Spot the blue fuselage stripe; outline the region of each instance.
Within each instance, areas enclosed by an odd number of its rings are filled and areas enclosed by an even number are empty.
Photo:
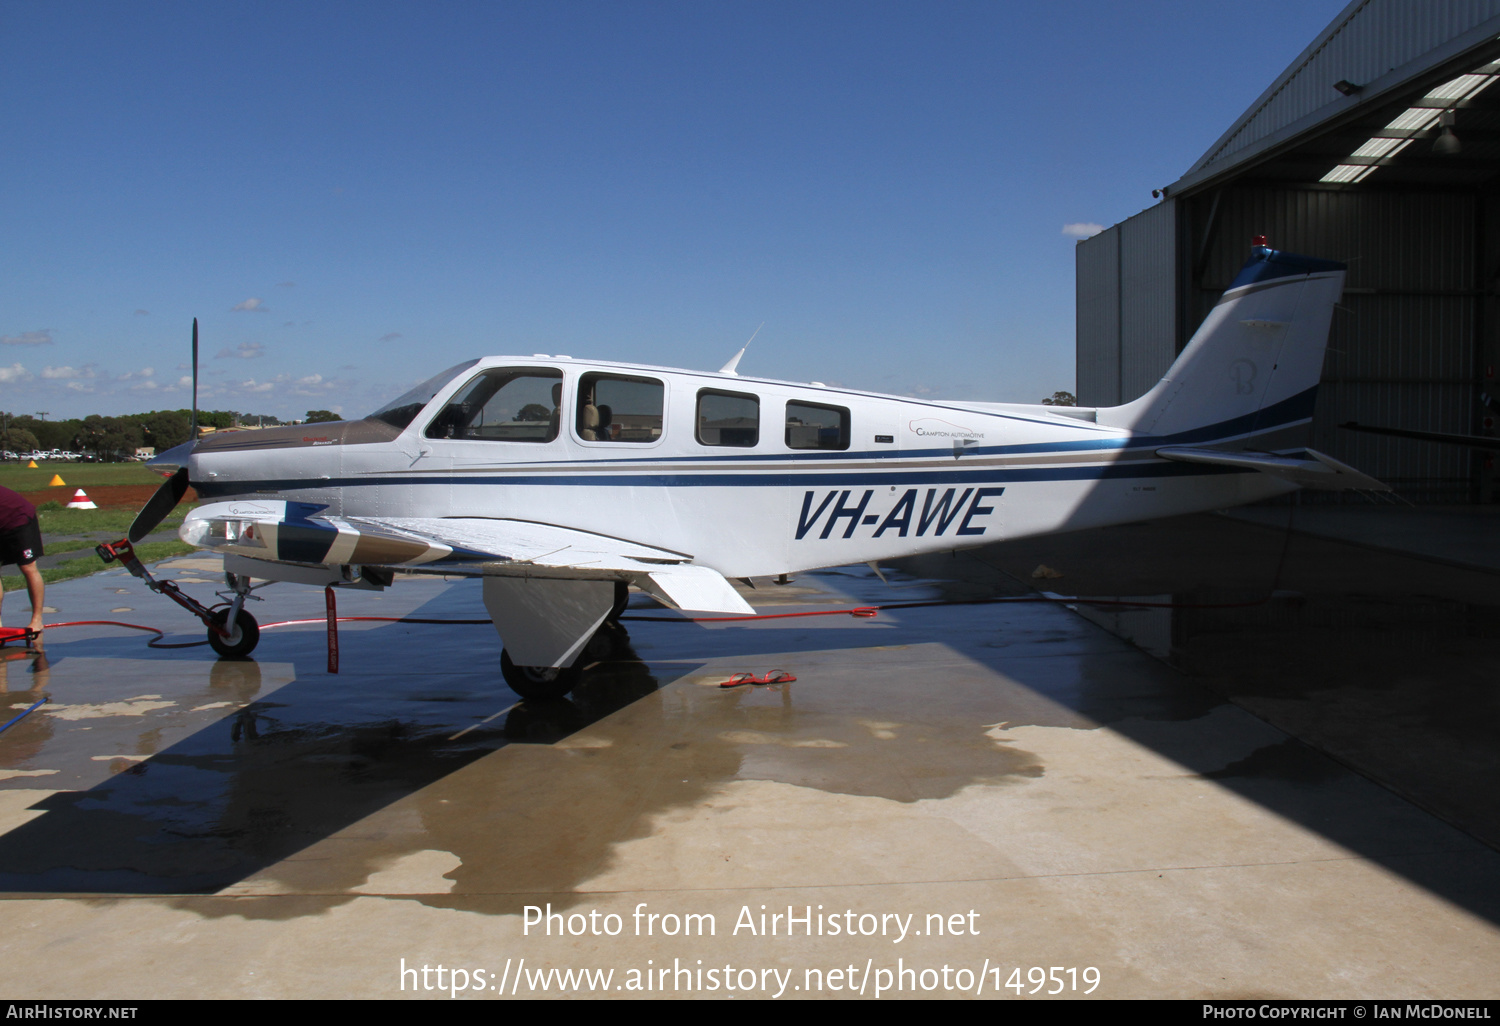
[[[419,481],[402,477],[243,481],[227,483],[207,482],[197,488],[202,497],[213,498],[270,491],[431,485],[468,486],[665,487],[742,487],[916,485],[1181,477],[1213,474],[1253,472],[1218,466],[1162,461],[1136,463],[1057,467],[942,469],[915,471],[870,471],[726,474],[702,473],[677,474],[659,473],[622,474],[614,471],[571,475],[538,475],[497,472],[489,475],[426,477]]]

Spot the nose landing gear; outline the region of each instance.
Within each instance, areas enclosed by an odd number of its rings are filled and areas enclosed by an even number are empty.
[[[259,627],[254,617],[242,608],[252,589],[249,578],[226,573],[226,581],[233,594],[229,607],[216,609],[204,605],[185,593],[172,581],[155,579],[134,554],[133,547],[127,538],[117,542],[100,544],[95,551],[106,564],[117,561],[131,574],[143,580],[152,591],[165,595],[198,617],[208,628],[208,643],[222,659],[243,659],[257,646],[259,638]]]

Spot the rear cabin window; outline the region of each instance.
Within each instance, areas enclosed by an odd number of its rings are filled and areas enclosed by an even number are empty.
[[[754,447],[759,441],[759,398],[750,394],[703,390],[698,393],[696,427],[696,436],[699,443],[707,446]]]
[[[426,437],[514,442],[550,442],[558,436],[562,373],[551,368],[523,368],[496,368],[485,371],[460,390],[429,425]]]
[[[592,373],[583,375],[579,384],[576,428],[579,438],[585,441],[628,443],[652,443],[661,438],[663,426],[664,386],[659,379]]]
[[[850,432],[850,414],[846,408],[798,402],[788,402],[786,408],[786,444],[788,448],[810,450],[845,450],[849,448]]]

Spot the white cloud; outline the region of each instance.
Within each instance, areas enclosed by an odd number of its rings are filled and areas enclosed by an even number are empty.
[[[1092,222],[1066,223],[1062,229],[1062,234],[1079,239],[1086,239],[1105,230],[1105,226]]]
[[[272,391],[275,387],[275,383],[270,381],[266,382],[258,383],[252,378],[241,383],[239,387],[242,391],[261,393]]]
[[[233,349],[226,348],[217,353],[215,359],[221,359],[232,358],[251,359],[257,358],[263,355],[263,344],[256,342],[245,342]]]
[[[313,374],[298,379],[292,384],[291,394],[302,396],[322,396],[339,387],[339,382],[335,379],[325,379],[319,374]]]
[[[238,304],[231,308],[231,312],[269,312],[269,308],[264,305],[264,301],[259,298],[251,297]]]
[[[96,376],[94,366],[90,364],[79,368],[75,368],[71,366],[45,367],[42,372],[42,378],[50,380],[90,379]]]
[[[0,383],[12,383],[29,380],[33,376],[18,362],[9,367],[0,366]]]
[[[191,389],[193,382],[193,378],[189,375],[181,376],[176,383],[176,387],[180,388]]]
[[[0,336],[0,344],[11,345],[44,345],[53,343],[52,333],[51,329],[43,329],[35,331],[29,331],[16,335]]]

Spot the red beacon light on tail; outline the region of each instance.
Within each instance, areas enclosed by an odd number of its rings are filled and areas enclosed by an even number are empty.
[[[1252,240],[1252,246],[1254,247],[1269,248],[1268,237],[1265,235],[1255,235]]]

